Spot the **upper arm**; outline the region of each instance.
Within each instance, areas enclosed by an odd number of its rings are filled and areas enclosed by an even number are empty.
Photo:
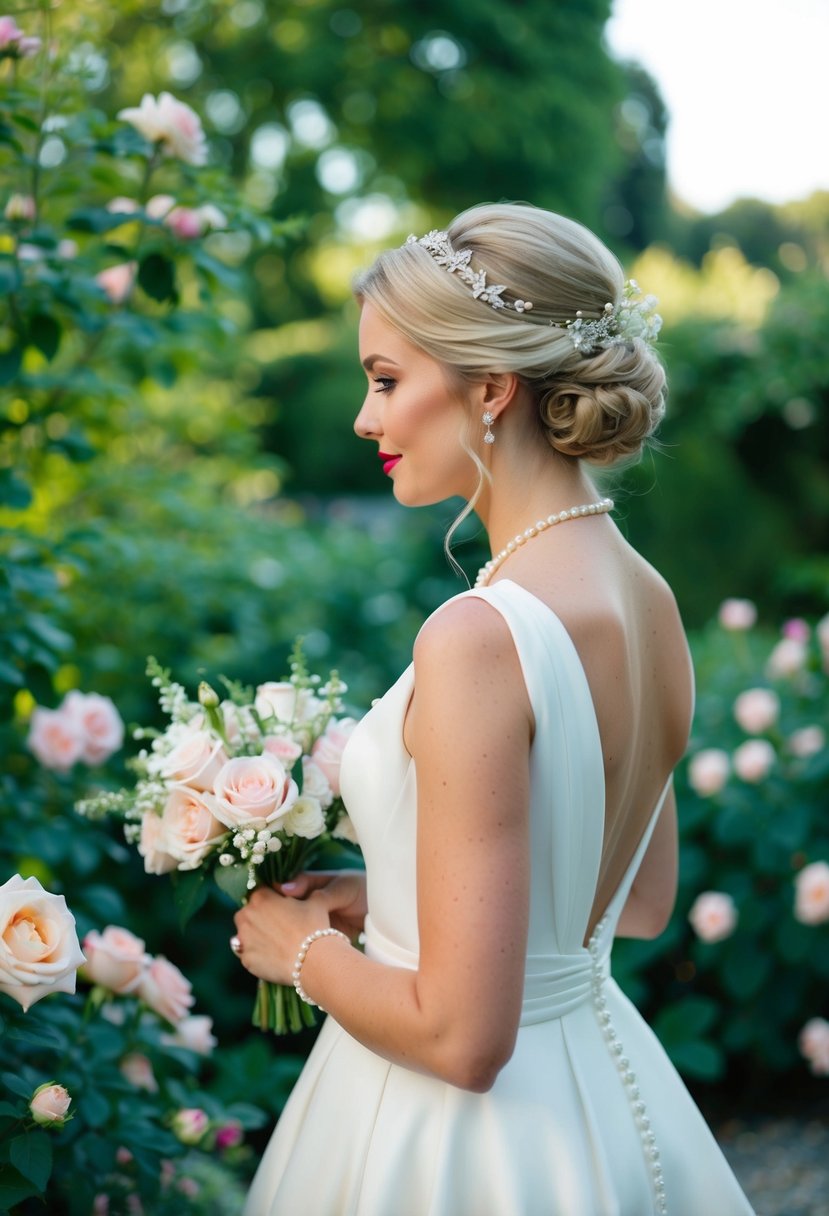
[[[415,646],[415,693],[410,712],[410,740],[417,771],[418,809],[417,879],[420,944],[418,999],[451,1038],[453,1024],[463,1029],[472,1055],[494,1053],[502,1064],[511,1052],[520,1014],[529,905],[529,752],[534,719],[511,633],[499,613],[482,600],[467,599],[448,606],[428,623]]]

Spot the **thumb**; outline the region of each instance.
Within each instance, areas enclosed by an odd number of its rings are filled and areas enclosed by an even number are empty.
[[[280,884],[275,884],[276,889],[286,896],[296,898],[303,898],[310,892],[325,886],[331,882],[332,873],[318,872],[304,872],[297,875],[292,879]]]

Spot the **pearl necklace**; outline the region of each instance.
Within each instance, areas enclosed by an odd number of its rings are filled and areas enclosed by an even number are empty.
[[[596,502],[577,506],[551,515],[520,533],[502,550],[482,566],[478,573],[474,586],[479,587],[486,586],[493,575],[508,557],[520,547],[548,528],[572,519],[607,513],[613,509],[614,503],[611,498],[604,498]]]

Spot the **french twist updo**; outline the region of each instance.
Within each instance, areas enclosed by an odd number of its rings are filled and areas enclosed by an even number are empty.
[[[515,372],[531,388],[536,401],[539,426],[551,447],[561,454],[603,466],[638,457],[664,414],[665,373],[651,346],[639,338],[599,349],[577,349],[565,325],[580,313],[585,321],[602,317],[606,303],[619,304],[625,280],[620,264],[600,240],[582,225],[554,213],[522,204],[490,204],[473,207],[454,218],[447,230],[453,249],[472,251],[472,269],[486,271],[488,284],[506,284],[504,299],[532,301],[531,312],[492,308],[416,243],[385,251],[354,283],[358,300],[367,300],[410,341],[443,364],[448,373],[470,383],[492,373]]]

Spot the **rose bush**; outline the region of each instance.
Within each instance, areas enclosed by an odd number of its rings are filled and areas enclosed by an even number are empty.
[[[654,942],[617,942],[613,971],[647,1013],[678,1066],[689,1075],[712,1080],[727,1072],[754,1078],[809,1068],[819,1076],[825,1051],[816,1017],[824,1008],[829,969],[829,829],[825,811],[829,798],[829,756],[823,724],[826,719],[829,615],[813,627],[801,619],[784,624],[777,638],[756,629],[756,611],[750,602],[730,600],[721,607],[717,623],[692,641],[697,681],[697,707],[688,755],[676,774],[680,831],[680,884],[676,912],[665,934]],[[799,648],[796,662],[779,660],[795,646]]]

